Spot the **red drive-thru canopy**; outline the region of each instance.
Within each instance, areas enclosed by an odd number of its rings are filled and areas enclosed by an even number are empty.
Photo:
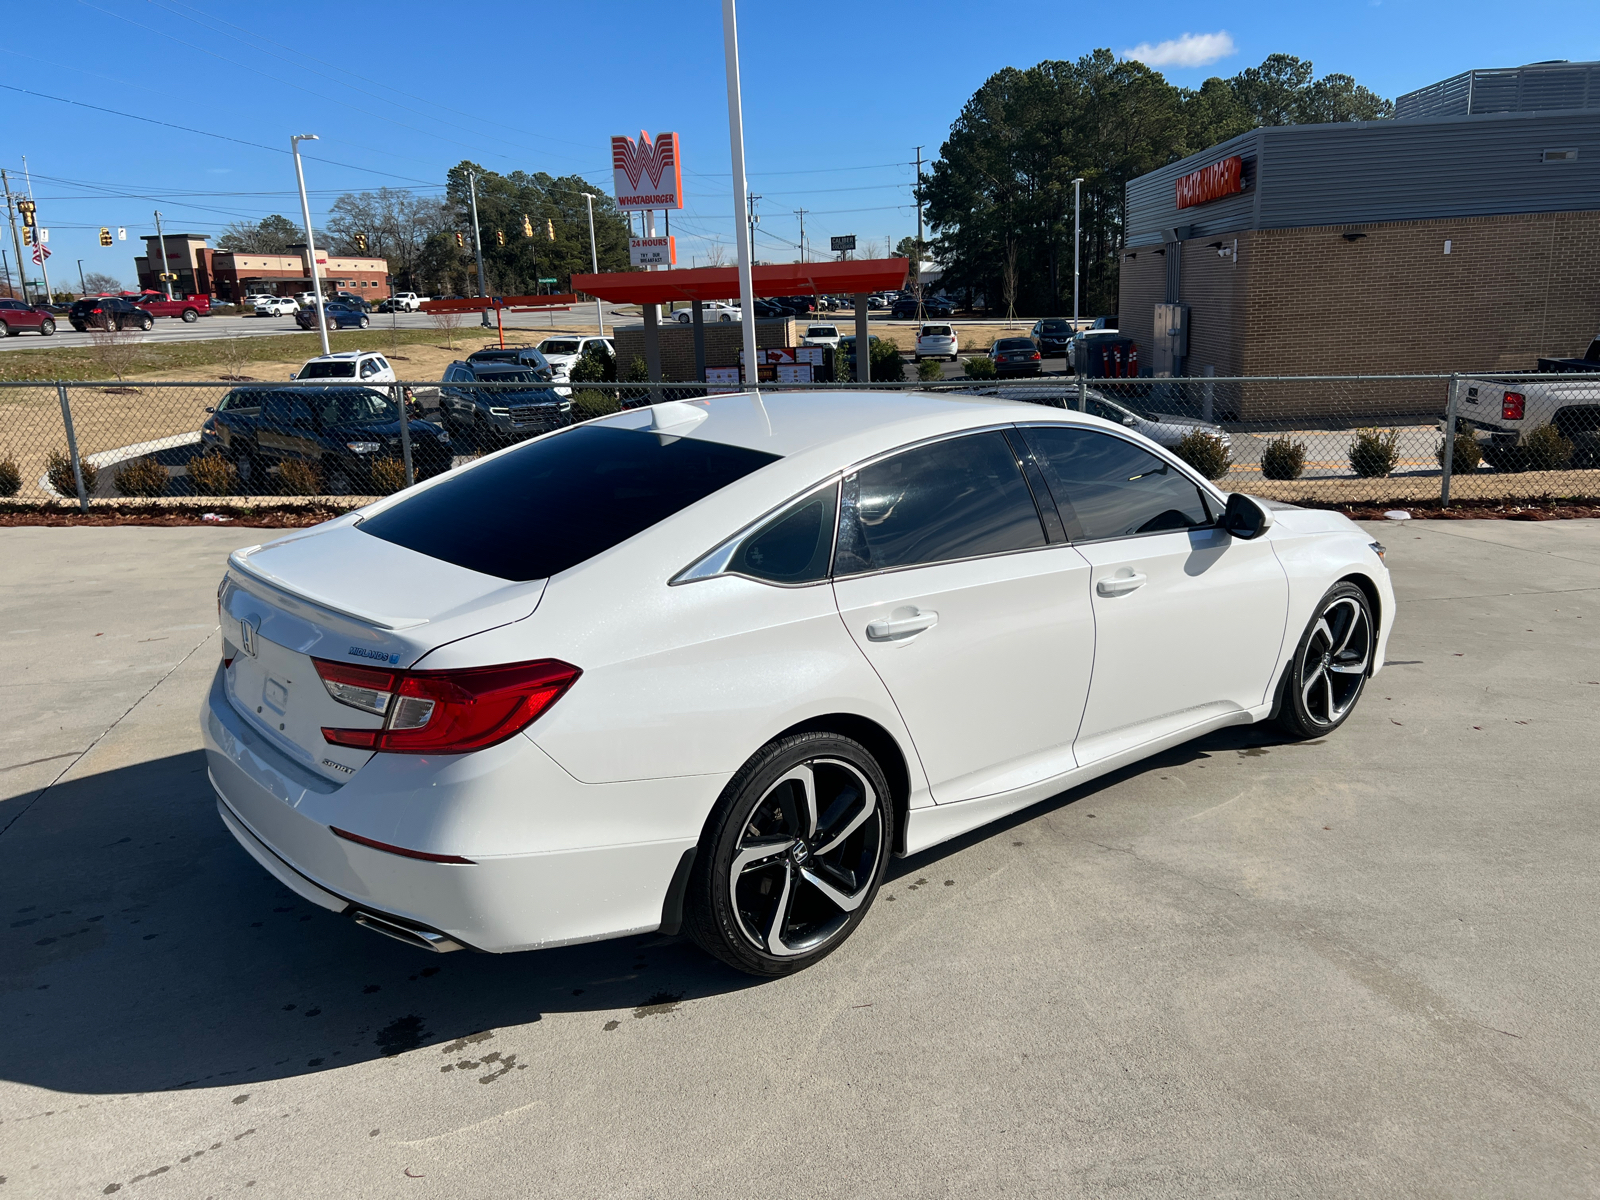
[[[753,291],[757,297],[821,294],[856,294],[898,290],[904,286],[909,267],[909,259],[889,259],[755,265],[752,269]],[[571,276],[572,289],[613,303],[634,304],[656,304],[669,301],[726,300],[740,295],[737,267],[708,267],[659,271],[619,272]]]

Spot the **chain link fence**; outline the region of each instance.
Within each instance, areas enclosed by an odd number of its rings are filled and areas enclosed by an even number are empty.
[[[707,395],[704,384],[589,383],[558,387],[436,382],[366,384],[288,383],[0,383],[0,493],[27,502],[121,499],[313,497],[351,502],[391,492],[519,440],[624,408]],[[762,393],[845,390],[958,392],[1082,410],[1143,434],[1177,452],[1225,489],[1322,506],[1600,497],[1600,375],[1544,375],[1075,380],[1071,377],[874,384],[762,384]]]

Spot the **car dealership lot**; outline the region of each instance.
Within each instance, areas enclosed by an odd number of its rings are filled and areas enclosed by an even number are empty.
[[[1600,699],[1600,522],[1410,522],[1368,527],[1388,546],[1400,607],[1387,667],[1346,726],[1324,742],[1279,745],[1265,729],[1227,729],[917,858],[897,862],[870,918],[839,952],[800,976],[762,984],[723,968],[682,941],[650,935],[533,955],[432,957],[364,931],[284,891],[241,851],[218,822],[200,758],[196,715],[218,653],[213,592],[228,550],[270,536],[250,529],[2,529],[0,899],[5,914],[0,1056],[0,1172],[19,1195],[151,1195],[388,1196],[403,1186],[445,1195],[757,1196],[1591,1194],[1600,1183],[1593,1128],[1599,1061],[1589,1024],[1597,962],[1593,737]]]

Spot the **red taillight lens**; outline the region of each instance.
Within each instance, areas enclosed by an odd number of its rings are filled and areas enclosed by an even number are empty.
[[[1031,360],[1039,360],[1041,357],[1040,353],[1034,352],[1029,356]]]
[[[1502,419],[1509,420],[1523,420],[1525,410],[1525,396],[1520,393],[1508,391],[1503,394],[1502,411]]]
[[[325,740],[332,744],[396,753],[462,753],[492,746],[523,730],[550,707],[582,673],[579,669],[556,659],[460,670],[394,672],[322,660],[313,660],[329,694],[341,703],[385,718],[379,729],[322,729]]]

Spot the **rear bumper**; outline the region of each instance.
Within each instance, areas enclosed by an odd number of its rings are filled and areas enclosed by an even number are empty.
[[[524,736],[474,754],[431,758],[377,754],[345,784],[330,783],[289,758],[246,724],[227,700],[220,667],[200,716],[209,774],[224,822],[247,852],[292,891],[328,910],[379,918],[372,928],[422,945],[430,939],[404,937],[404,931],[438,934],[458,945],[490,952],[506,952],[597,940],[656,929],[678,862],[695,841],[721,784],[709,777],[639,781],[621,785],[585,785],[576,781]],[[339,838],[332,826],[392,845],[468,858],[469,864],[437,863],[408,858]]]

